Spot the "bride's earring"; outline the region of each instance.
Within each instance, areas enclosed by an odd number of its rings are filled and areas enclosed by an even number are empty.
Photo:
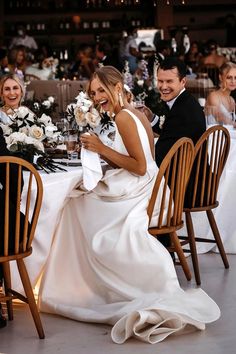
[[[122,96],[120,92],[118,94],[119,103],[121,107],[124,107],[124,104]]]

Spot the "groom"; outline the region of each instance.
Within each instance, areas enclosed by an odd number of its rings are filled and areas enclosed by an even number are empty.
[[[158,167],[170,149],[179,138],[186,137],[191,138],[194,144],[197,142],[206,129],[206,123],[204,113],[202,108],[196,99],[185,89],[187,68],[184,62],[176,58],[169,57],[162,62],[159,67],[157,73],[157,86],[163,101],[167,103],[169,110],[166,115],[165,120],[162,125],[158,118],[156,124],[152,124],[154,132],[158,133],[159,138],[155,146],[155,156]]]
[[[205,131],[206,129],[206,123],[204,113],[202,108],[196,99],[185,89],[187,68],[184,62],[176,58],[168,57],[160,64],[157,73],[157,87],[162,99],[168,105],[168,110],[164,121],[157,116],[152,123],[153,131],[160,135],[155,146],[155,158],[159,168],[165,156],[177,140],[183,137],[187,137],[191,139],[195,145],[198,140]],[[169,235],[162,237],[164,245],[168,247],[170,243]],[[188,192],[186,192],[185,201],[185,206],[187,206],[190,201],[190,196]],[[193,179],[190,178],[188,187],[190,190],[193,183]]]

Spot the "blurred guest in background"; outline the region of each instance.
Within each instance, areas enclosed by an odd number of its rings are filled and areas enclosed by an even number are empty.
[[[0,48],[0,78],[9,72],[8,64],[8,60],[7,51],[5,48]]]
[[[96,58],[95,59],[95,63],[98,67],[99,65],[100,64],[106,66],[104,65],[109,65],[119,68],[119,64],[118,57],[113,55],[112,49],[109,43],[108,42],[103,40],[96,44],[95,53]]]
[[[213,65],[219,68],[226,62],[227,62],[227,58],[222,55],[219,55],[217,52],[217,48],[218,46],[216,41],[211,39],[206,44],[206,46],[204,52],[205,55],[202,57],[201,61],[201,65]]]
[[[218,46],[216,41],[214,40],[209,40],[206,44],[205,48],[203,51],[203,56],[200,61],[199,70],[200,72],[204,72],[208,74],[209,78],[213,81],[214,84],[217,88],[219,85],[219,69],[223,64],[227,62],[227,58],[222,55],[217,54],[217,48]]]
[[[89,79],[95,70],[94,59],[94,55],[93,48],[89,45],[85,43],[84,43],[82,44],[81,44],[77,52],[76,56],[75,61],[72,65],[71,68],[68,69],[68,73],[71,78],[77,77],[79,79]]]
[[[19,25],[17,31],[17,36],[15,36],[12,40],[10,44],[9,49],[19,46],[23,46],[29,51],[33,52],[38,49],[38,46],[34,38],[33,37],[26,34],[26,30],[24,26],[23,25]]]
[[[137,35],[137,28],[135,27],[131,27],[127,29],[127,36],[123,38],[120,42],[120,52],[122,67],[124,66],[126,60],[127,62],[128,60],[129,68],[132,75],[136,70],[138,66],[138,60],[142,58],[142,54],[139,50],[139,49],[138,45],[136,41]]]
[[[45,54],[46,54],[43,50],[39,50],[35,52],[35,63],[26,67],[25,71],[25,75],[26,79],[32,75],[36,78],[43,80],[47,80],[52,79],[55,77],[56,67],[58,63],[58,60],[53,58],[54,57],[46,57]]]
[[[228,124],[235,124],[235,103],[234,99],[231,94],[236,88],[236,63],[229,62],[222,65],[219,70],[220,87],[218,90],[211,92],[207,98],[205,109],[208,120],[212,118],[221,123]]]
[[[157,61],[159,62],[157,63],[161,63],[165,58],[170,56],[171,54],[171,44],[169,40],[159,40],[155,45],[156,50],[155,54],[149,57],[148,60],[148,69],[149,73],[152,77],[153,73],[154,62]]]
[[[202,54],[199,48],[199,45],[197,41],[193,41],[190,45],[190,49],[189,50],[186,54],[184,59],[187,66],[191,68],[194,73],[197,73],[199,66],[200,61],[202,57]]]
[[[9,63],[8,67],[11,73],[15,73],[17,75],[22,79],[24,78],[24,75],[27,64],[26,56],[26,52],[24,46],[13,47],[9,52],[8,59],[9,59]]]

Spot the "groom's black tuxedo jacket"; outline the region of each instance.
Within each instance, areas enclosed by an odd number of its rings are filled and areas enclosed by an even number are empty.
[[[166,155],[170,149],[179,138],[186,137],[191,138],[194,144],[197,142],[206,129],[206,123],[204,113],[202,108],[196,99],[186,90],[178,96],[173,105],[170,111],[166,115],[166,119],[161,130],[159,126],[159,120],[153,128],[153,130],[159,134],[159,138],[156,144],[155,149],[155,159],[159,167],[163,159]]]
[[[206,122],[203,110],[197,100],[186,90],[178,96],[174,103],[172,107],[166,115],[166,119],[161,130],[159,126],[159,120],[153,128],[153,130],[159,134],[159,138],[156,144],[155,149],[155,158],[158,166],[160,166],[162,161],[170,149],[179,138],[186,137],[191,138],[194,144],[195,145],[198,140],[205,131],[206,129]],[[188,201],[190,197],[190,191],[193,186],[193,177],[189,179],[188,192],[186,191],[185,206],[188,206]]]

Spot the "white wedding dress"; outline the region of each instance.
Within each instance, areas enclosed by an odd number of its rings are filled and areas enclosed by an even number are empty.
[[[136,123],[147,161],[147,173],[143,176],[137,176],[123,169],[108,170],[92,192],[82,193],[76,190],[65,205],[55,236],[50,255],[42,279],[39,296],[40,310],[46,312],[62,315],[80,321],[100,323],[105,323],[113,325],[111,335],[114,342],[122,343],[132,336],[150,343],[157,343],[173,333],[183,333],[195,328],[205,330],[205,324],[217,320],[220,315],[220,310],[214,301],[201,289],[193,289],[185,292],[180,288],[172,260],[167,250],[152,236],[147,233],[148,221],[146,210],[152,188],[158,169],[152,157],[148,139],[145,129],[137,117],[128,111]],[[117,130],[114,143],[114,148],[124,154],[128,154]]]

